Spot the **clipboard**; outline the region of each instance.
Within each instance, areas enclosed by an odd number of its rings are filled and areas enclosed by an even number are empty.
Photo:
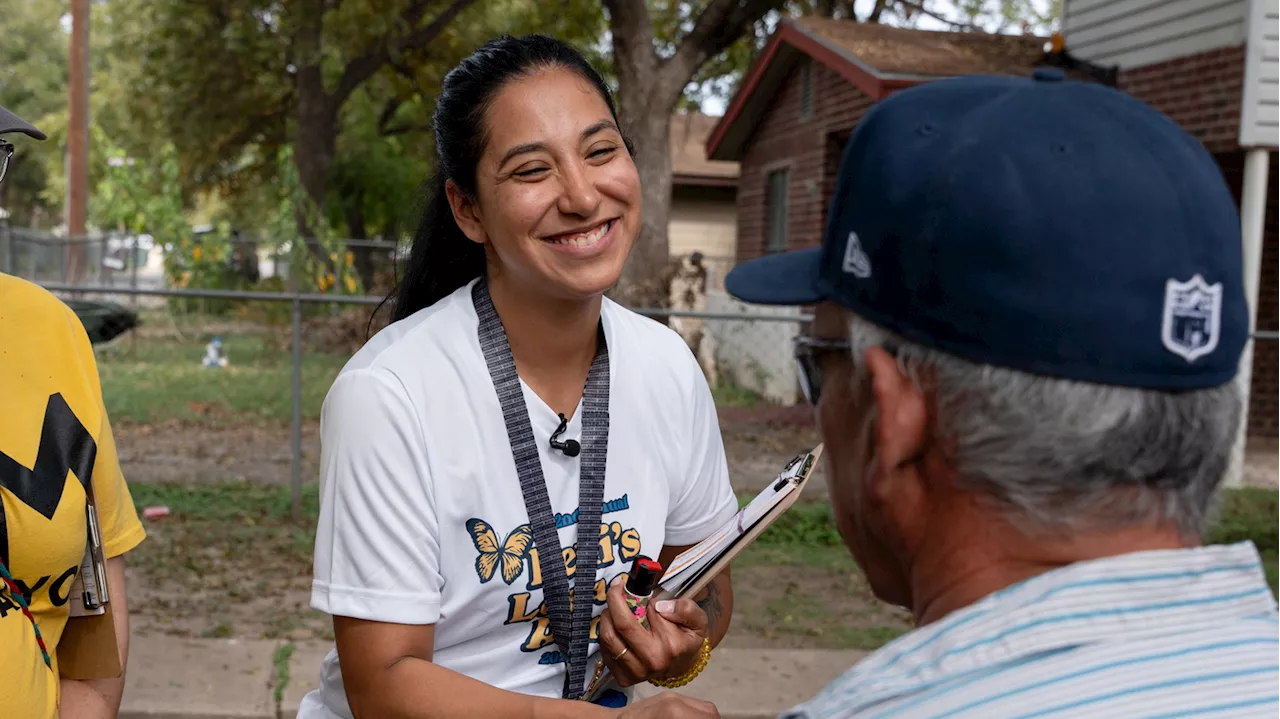
[[[797,501],[813,471],[818,465],[824,445],[820,444],[810,452],[792,461],[808,461],[808,465],[804,468],[795,481],[796,488],[782,499],[717,557],[714,561],[701,571],[700,575],[680,593],[676,594],[661,588],[651,597],[651,602],[667,599],[675,599],[695,596],[708,586],[742,551],[751,544],[770,526]]]
[[[63,632],[55,651],[60,676],[76,680],[118,678],[122,671],[106,572],[100,523],[97,513],[92,481],[86,482],[86,551],[78,574],[72,588],[68,605],[70,614]]]
[[[819,444],[811,451],[792,460],[778,477],[765,490],[782,481],[793,482],[795,486],[783,497],[740,535],[732,540],[714,560],[701,569],[692,581],[684,585],[678,593],[662,588],[659,579],[659,587],[650,598],[650,602],[695,596],[704,589],[771,525],[797,501],[814,470],[818,465],[825,445]],[[602,659],[597,658],[597,671],[580,699],[592,702],[606,690],[615,687],[616,683],[605,667]],[[741,512],[730,521],[738,521]],[[671,566],[680,562],[678,556]],[[685,552],[696,550],[696,546]]]

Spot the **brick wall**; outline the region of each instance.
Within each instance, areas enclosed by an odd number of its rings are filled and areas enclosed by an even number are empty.
[[[812,63],[812,112],[806,117],[802,116],[803,63],[810,61],[802,59],[784,81],[769,111],[761,121],[743,151],[737,201],[738,213],[738,261],[759,257],[765,252],[768,172],[785,167],[789,170],[788,209],[788,250],[820,246],[836,163],[830,161],[834,138],[846,136],[872,103],[872,99],[821,63]]]
[[[1280,156],[1272,152],[1267,196],[1268,202],[1265,219],[1256,322],[1258,330],[1275,332],[1280,326],[1280,275],[1278,271],[1280,256],[1280,227],[1280,201],[1277,194],[1280,189]],[[1248,433],[1252,436],[1276,437],[1280,430],[1280,382],[1278,382],[1280,343],[1273,339],[1255,340],[1252,367]],[[1244,152],[1236,150],[1216,156],[1238,205],[1240,200],[1243,181]]]
[[[1219,49],[1151,65],[1122,70],[1119,77],[1119,88],[1151,105],[1171,118],[1215,153],[1233,150],[1237,147],[1245,54],[1243,46]]]
[[[1161,111],[1202,142],[1217,158],[1238,205],[1242,186],[1243,154],[1238,147],[1239,122],[1242,100],[1245,47],[1219,49],[1151,65],[1122,70],[1118,87]],[[1259,340],[1254,344],[1248,433],[1253,436],[1276,437],[1280,429],[1280,385],[1278,381],[1278,343],[1274,340]],[[1258,330],[1276,331],[1280,281],[1277,275],[1277,219],[1280,209],[1277,205],[1277,157],[1273,152],[1263,244],[1262,268],[1256,321]]]

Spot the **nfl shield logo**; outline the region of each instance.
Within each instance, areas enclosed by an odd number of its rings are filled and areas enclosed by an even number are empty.
[[[1191,362],[1214,351],[1219,341],[1223,285],[1219,283],[1209,286],[1199,274],[1184,283],[1171,279],[1167,280],[1163,309],[1162,342],[1168,350]]]

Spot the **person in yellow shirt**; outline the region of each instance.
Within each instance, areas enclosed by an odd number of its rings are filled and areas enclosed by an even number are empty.
[[[123,555],[143,541],[145,533],[123,478],[104,405],[92,346],[81,322],[66,304],[33,283],[0,273],[0,713],[7,719],[96,719],[117,717],[124,686],[123,670],[118,678],[77,681],[60,677],[57,650],[68,624],[72,592],[87,545],[86,501],[91,488],[101,530],[109,597],[122,669],[126,664],[128,645],[128,617]],[[0,107],[0,134],[17,131],[41,140],[44,134]],[[14,146],[0,138],[0,182]]]

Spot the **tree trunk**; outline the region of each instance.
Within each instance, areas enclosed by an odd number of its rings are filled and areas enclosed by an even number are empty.
[[[618,301],[631,306],[656,307],[663,308],[669,306],[669,289],[663,278],[670,261],[668,226],[672,187],[672,163],[670,151],[670,116],[675,107],[648,107],[639,111],[627,107],[645,107],[633,97],[632,102],[621,102],[623,117],[634,118],[628,127],[636,148],[634,160],[638,170],[643,204],[639,235],[623,272],[615,295]]]
[[[664,307],[669,305],[669,282],[665,271],[670,264],[668,226],[672,187],[670,137],[671,116],[686,86],[707,60],[722,52],[768,11],[783,0],[706,0],[692,26],[678,44],[674,54],[660,58],[656,50],[653,26],[644,0],[602,0],[609,17],[618,83],[618,110],[621,118],[636,147],[635,159],[642,188],[643,212],[639,236],[613,296],[623,303],[635,306]]]
[[[311,0],[303,3],[298,14],[298,26],[295,38],[297,77],[297,136],[293,157],[300,181],[318,218],[323,207],[327,176],[335,155],[337,127],[337,105],[325,89],[321,64],[324,0]],[[324,248],[317,240],[319,228],[313,225],[306,206],[299,206],[295,213],[298,232],[312,256],[331,272],[333,265]]]

